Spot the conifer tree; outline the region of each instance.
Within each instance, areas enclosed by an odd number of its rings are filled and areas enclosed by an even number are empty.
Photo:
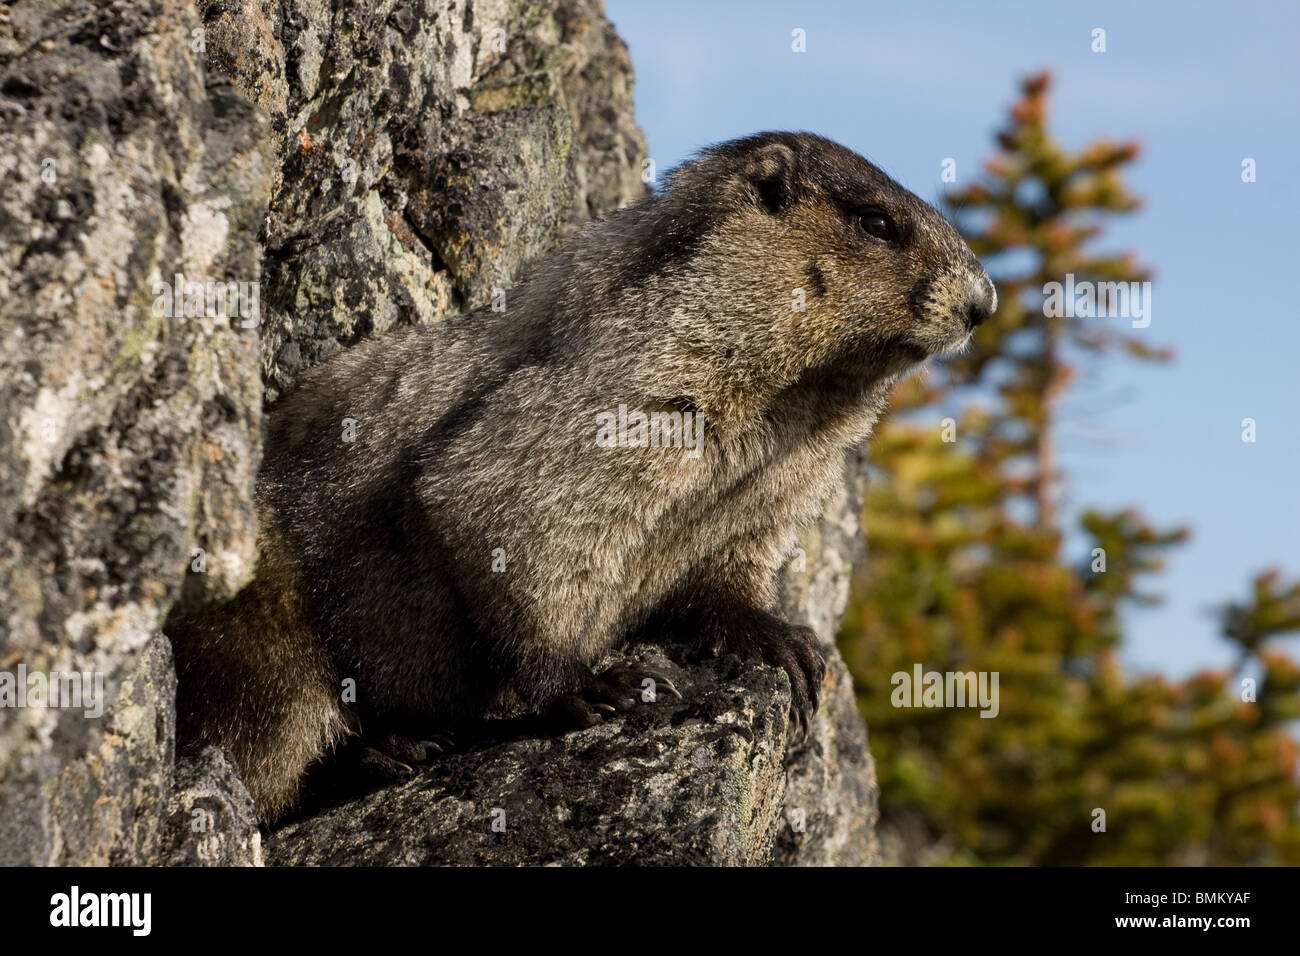
[[[1282,586],[1277,572],[1258,577],[1251,600],[1222,608],[1223,633],[1239,651],[1236,671],[1199,674],[1185,681],[1125,675],[1118,661],[1123,609],[1159,600],[1142,588],[1186,530],[1155,528],[1133,510],[1062,515],[1057,443],[1062,402],[1076,384],[1076,368],[1124,354],[1143,362],[1172,358],[1127,318],[1065,317],[1044,304],[1051,282],[1142,282],[1150,277],[1131,255],[1095,251],[1108,219],[1139,207],[1122,182],[1123,168],[1138,156],[1137,144],[1100,140],[1073,154],[1053,139],[1047,128],[1048,75],[1027,78],[981,179],[948,197],[948,213],[998,285],[999,311],[978,330],[971,350],[898,387],[891,415],[878,425],[871,449],[873,475],[865,508],[869,555],[856,583],[841,640],[870,729],[881,785],[882,831],[901,862],[1080,864],[1300,862],[1300,817],[1295,744],[1286,727],[1300,712],[1300,670],[1270,639],[1300,628],[1300,585]],[[977,709],[897,707],[895,674],[912,674],[917,663],[926,671],[998,673],[998,716],[982,719]],[[1064,551],[1068,520],[1088,547],[1085,559],[1071,561]]]

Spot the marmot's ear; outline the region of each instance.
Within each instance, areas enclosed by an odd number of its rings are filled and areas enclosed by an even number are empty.
[[[796,159],[793,149],[784,143],[772,142],[759,147],[745,158],[744,175],[755,191],[757,200],[768,212],[775,213],[787,207],[794,200],[794,190]]]

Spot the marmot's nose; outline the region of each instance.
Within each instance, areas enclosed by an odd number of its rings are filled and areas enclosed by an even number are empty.
[[[969,329],[973,329],[991,316],[996,309],[997,301],[996,291],[991,281],[985,276],[976,285],[968,301],[966,311],[966,321]]]

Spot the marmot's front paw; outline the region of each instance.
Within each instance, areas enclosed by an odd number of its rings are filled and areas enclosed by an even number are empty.
[[[816,713],[826,665],[816,633],[810,627],[791,624],[771,615],[764,614],[762,618],[746,622],[747,626],[728,633],[724,643],[726,649],[747,657],[784,669],[790,679],[792,696],[791,715],[796,735],[800,741],[806,739],[812,715]]]
[[[656,669],[642,665],[617,664],[598,674],[588,675],[579,691],[557,697],[547,710],[550,715],[567,726],[584,729],[598,723],[605,715],[633,709],[651,690],[656,695],[669,694],[681,700],[681,695],[668,677]],[[654,681],[650,688],[646,684],[647,680]]]

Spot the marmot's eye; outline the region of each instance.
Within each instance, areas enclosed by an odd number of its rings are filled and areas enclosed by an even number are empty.
[[[858,211],[854,217],[855,226],[860,231],[869,236],[886,241],[894,241],[898,234],[897,229],[893,221],[882,209],[870,207]]]

